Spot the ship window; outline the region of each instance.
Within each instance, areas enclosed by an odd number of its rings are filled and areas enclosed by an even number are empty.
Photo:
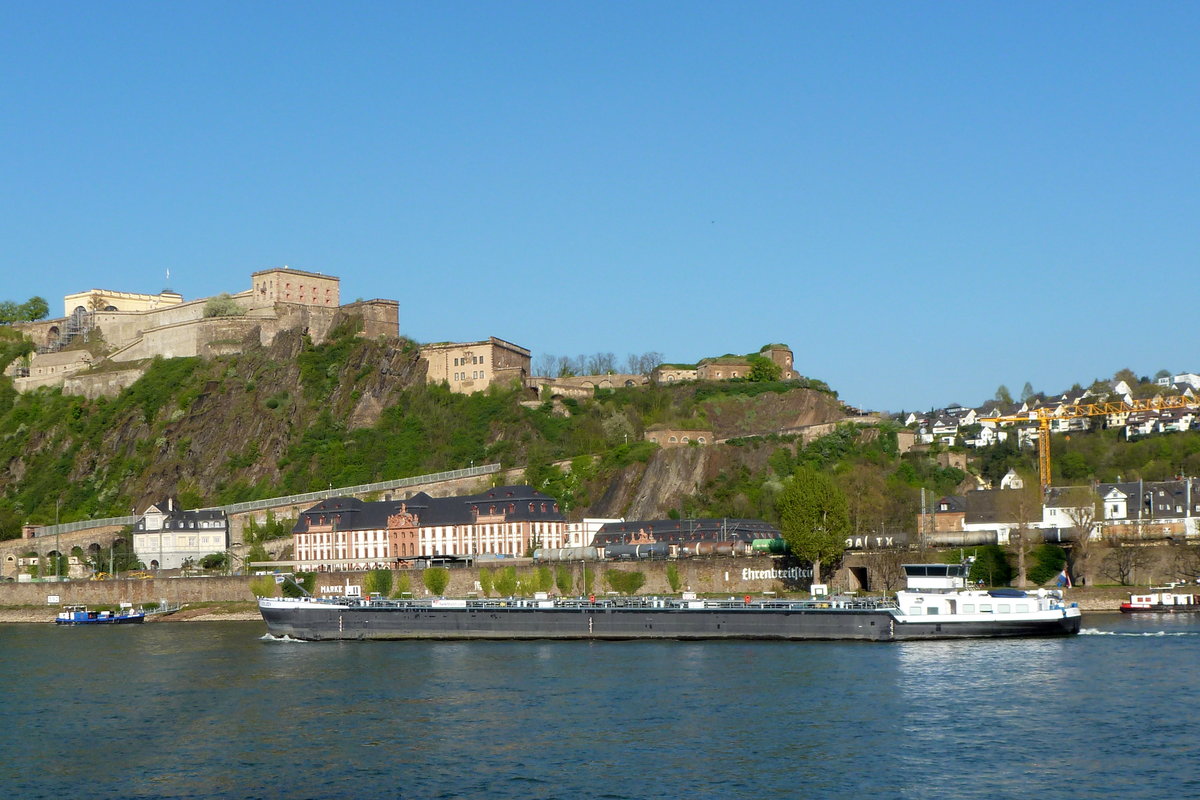
[[[935,606],[928,606],[926,609],[926,615],[936,615],[940,613],[940,609]]]
[[[975,608],[974,604],[964,604],[962,607],[962,613],[967,614],[975,614]]]
[[[997,609],[998,613],[1011,613],[1011,604],[998,604]]]
[[[979,609],[980,613],[992,613],[993,609],[991,604],[981,604]]]
[[[1029,610],[1029,606],[1026,604],[1017,604],[1014,610],[1018,613],[1027,613]]]

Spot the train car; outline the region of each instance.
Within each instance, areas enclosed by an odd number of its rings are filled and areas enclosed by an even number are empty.
[[[592,561],[600,560],[600,554],[596,547],[588,546],[584,547],[552,548],[540,548],[535,550],[533,556],[534,560],[540,562],[559,562]]]
[[[667,559],[671,554],[669,545],[665,543],[651,543],[647,544],[626,545],[620,544],[607,545],[603,548],[605,560],[630,560]]]
[[[750,550],[755,553],[772,554],[782,554],[788,552],[789,549],[786,541],[781,538],[767,538],[765,539],[754,539],[750,544]]]
[[[927,534],[925,538],[927,544],[933,546],[942,546],[957,547],[986,545],[997,543],[996,531],[956,531],[954,532],[935,532]]]

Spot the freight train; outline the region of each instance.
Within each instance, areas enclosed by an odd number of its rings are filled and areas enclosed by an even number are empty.
[[[620,561],[627,560],[655,560],[711,556],[741,556],[763,554],[784,554],[788,552],[787,543],[781,538],[761,538],[747,542],[742,540],[724,541],[699,541],[674,544],[663,542],[628,544],[615,543],[596,546],[561,548],[542,548],[534,550],[533,557],[536,562]]]

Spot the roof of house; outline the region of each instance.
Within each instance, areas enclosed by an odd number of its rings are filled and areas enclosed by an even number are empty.
[[[478,515],[502,514],[507,521],[566,521],[555,499],[526,485],[514,485],[493,488],[479,494],[437,498],[421,492],[401,500],[365,501],[352,497],[336,497],[327,499],[300,513],[295,530],[299,532],[306,531],[313,520],[330,519],[338,530],[364,530],[385,529],[390,516],[405,511],[416,515],[422,526],[458,525],[473,524]]]
[[[1020,490],[1002,489],[968,491],[964,496],[966,503],[966,510],[963,523],[970,524],[1011,523],[1016,522],[1015,511],[1010,505],[1008,498],[1018,494]],[[1040,519],[1041,513],[1039,508],[1035,515]]]
[[[963,496],[953,495],[940,497],[935,504],[935,509],[934,513],[962,513],[966,511],[966,501]],[[943,510],[942,506],[947,506]]]

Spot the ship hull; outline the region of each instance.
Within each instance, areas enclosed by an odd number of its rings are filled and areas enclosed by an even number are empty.
[[[140,624],[145,621],[144,615],[140,615],[102,618],[84,619],[65,619],[59,618],[55,620],[56,624],[68,626],[99,625]]]
[[[1000,619],[976,621],[967,620],[934,622],[925,620],[897,622],[893,640],[899,641],[928,639],[975,638],[1058,636],[1079,634],[1082,616],[1077,615],[1045,614],[1038,618],[1020,619]]]
[[[1129,604],[1122,604],[1119,610],[1123,613],[1152,613],[1156,614],[1169,613],[1193,613],[1200,612],[1200,605],[1190,604],[1165,605],[1161,604],[1133,606]]]
[[[263,601],[259,607],[271,635],[310,640],[483,639],[635,640],[640,639],[719,640],[723,639],[891,641],[895,640],[1068,635],[1079,631],[1079,616],[1023,620],[942,622],[900,622],[890,611],[878,609],[682,609],[577,607],[533,608],[529,607],[465,608],[339,606],[314,603]]]

